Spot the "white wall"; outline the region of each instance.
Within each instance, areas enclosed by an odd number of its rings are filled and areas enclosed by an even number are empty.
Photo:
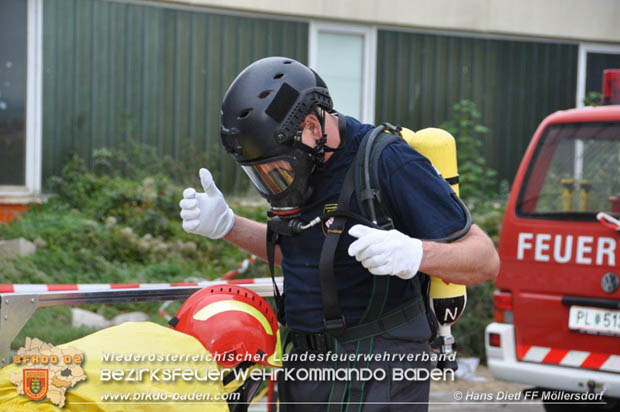
[[[603,42],[620,42],[620,0],[165,0],[170,3],[179,3],[250,12],[257,12],[310,18],[344,20],[352,22],[402,26],[441,30],[469,31],[481,33],[530,36]]]

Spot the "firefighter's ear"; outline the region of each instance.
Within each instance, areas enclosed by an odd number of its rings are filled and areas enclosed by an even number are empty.
[[[307,139],[318,140],[322,137],[321,125],[318,119],[314,113],[309,113],[305,118],[303,124],[304,129],[302,135],[304,137]],[[304,141],[304,143],[310,145],[309,142]]]

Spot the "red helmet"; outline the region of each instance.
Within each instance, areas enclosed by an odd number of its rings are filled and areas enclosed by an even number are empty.
[[[281,366],[281,352],[280,335],[276,315],[266,300],[251,290],[235,285],[220,285],[205,288],[193,294],[186,300],[170,323],[174,329],[191,335],[198,339],[221,366],[231,368],[246,360],[248,356],[254,357],[253,362],[271,366]]]

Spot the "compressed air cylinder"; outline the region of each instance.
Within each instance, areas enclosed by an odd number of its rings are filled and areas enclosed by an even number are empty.
[[[401,134],[408,144],[430,160],[436,169],[441,173],[442,177],[450,182],[453,189],[457,195],[459,194],[457,156],[455,138],[445,130],[434,128],[426,128],[415,133],[408,129],[402,129]],[[451,333],[451,327],[462,314],[466,305],[466,286],[445,282],[440,278],[432,276],[430,284],[429,299],[430,306],[439,324],[440,349],[442,354],[449,354],[453,352],[454,339]],[[456,364],[444,362],[443,367],[452,369],[456,369]]]
[[[575,179],[571,178],[561,178],[562,192],[562,211],[567,212],[572,210],[573,196],[573,191],[574,187]]]
[[[579,212],[585,212],[589,210],[589,194],[592,187],[592,182],[589,180],[584,179],[580,181],[579,202]]]

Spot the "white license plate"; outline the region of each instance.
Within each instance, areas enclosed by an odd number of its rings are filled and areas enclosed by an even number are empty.
[[[611,335],[620,335],[620,310],[605,309],[589,307],[575,306],[571,306],[569,316],[569,329],[576,330],[587,333]]]

